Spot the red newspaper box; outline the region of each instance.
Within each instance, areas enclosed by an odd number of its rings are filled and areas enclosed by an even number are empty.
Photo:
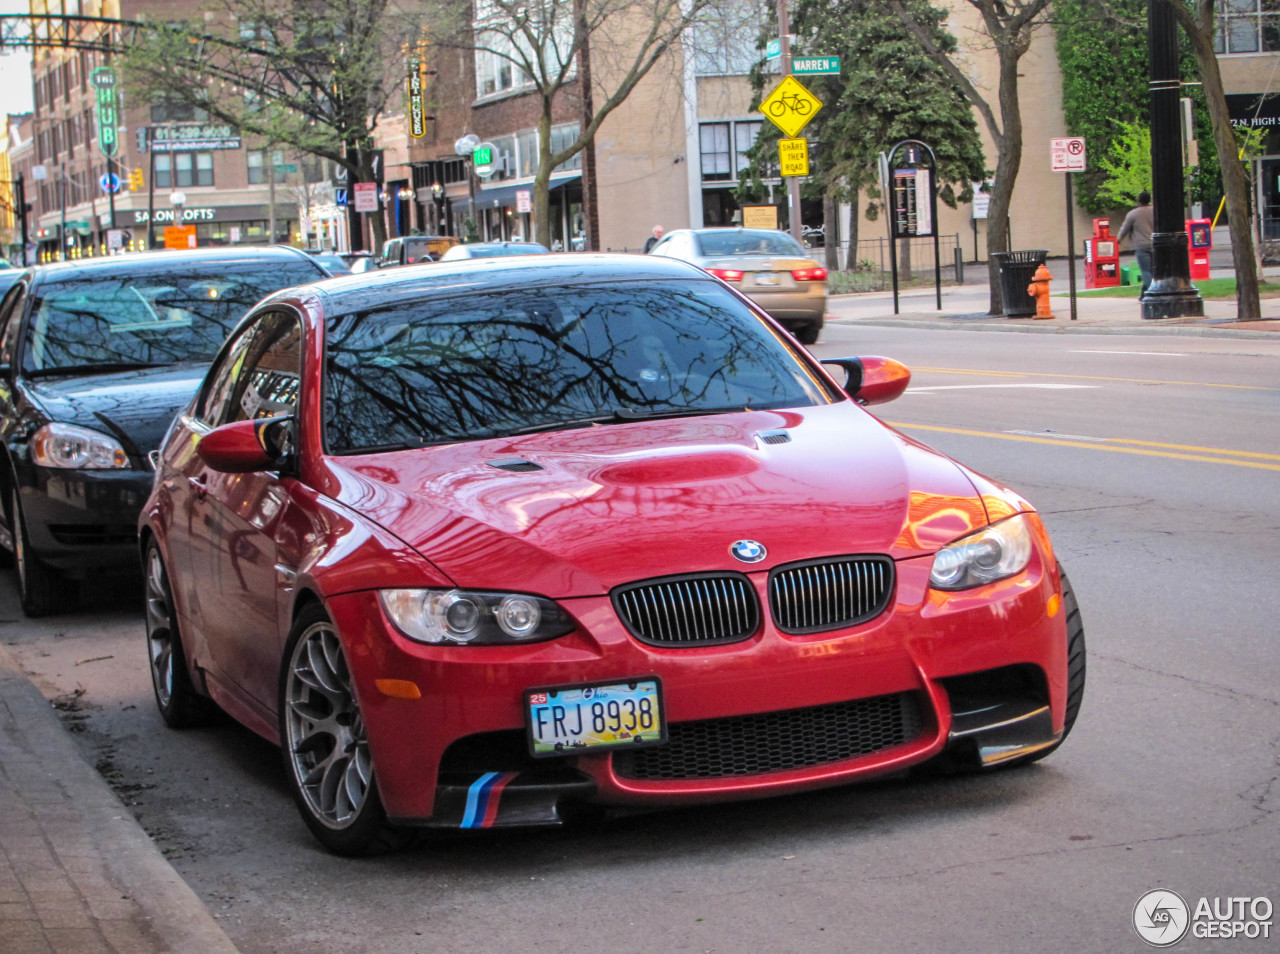
[[[1094,231],[1092,237],[1085,240],[1085,280],[1086,288],[1100,288],[1120,285],[1119,254],[1116,239],[1111,235],[1109,219],[1103,218],[1094,219]]]
[[[1212,245],[1211,219],[1188,219],[1185,223],[1188,240],[1188,252],[1191,281],[1208,280],[1210,276],[1209,258]]]

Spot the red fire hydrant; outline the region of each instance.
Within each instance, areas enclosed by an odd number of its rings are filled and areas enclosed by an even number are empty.
[[[1027,289],[1027,294],[1036,299],[1036,319],[1052,319],[1056,317],[1050,312],[1049,293],[1049,285],[1052,277],[1045,264],[1040,264],[1035,273],[1032,282]]]

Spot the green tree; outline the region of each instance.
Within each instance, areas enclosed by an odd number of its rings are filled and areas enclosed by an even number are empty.
[[[400,91],[406,70],[404,52],[417,44],[421,30],[420,4],[388,0],[308,0],[304,3],[282,3],[277,0],[209,0],[187,20],[156,23],[152,29],[139,30],[120,58],[128,92],[148,102],[161,103],[170,109],[196,110],[268,143],[286,145],[345,167],[352,183],[377,181],[372,138],[385,111]],[[386,237],[382,215],[370,216],[376,248]]]
[[[602,124],[673,47],[689,27],[700,20],[712,0],[440,0],[432,31],[435,43],[499,60],[539,102],[538,163],[532,188],[534,239],[545,246],[551,244],[550,177],[554,170],[590,146]],[[553,145],[552,125],[560,103],[572,103],[580,107],[581,121],[575,138]]]
[[[839,55],[842,69],[840,75],[804,78],[824,106],[803,134],[816,141],[810,177],[802,194],[825,200],[828,235],[832,237],[836,202],[858,203],[861,192],[871,197],[865,213],[874,220],[879,214],[878,155],[904,139],[918,139],[932,146],[937,159],[939,197],[949,206],[971,199],[971,182],[985,178],[985,163],[972,109],[955,83],[909,34],[905,34],[896,15],[877,0],[799,0],[791,10],[791,25],[797,40],[793,55]],[[763,179],[776,173],[778,129],[767,122],[749,156],[752,162],[738,189],[740,199],[753,200],[763,196]],[[907,0],[939,49],[954,52],[956,41],[944,28],[946,13],[920,0]],[[858,222],[863,210],[854,209],[847,269],[855,269]],[[766,84],[772,86],[777,77],[758,70],[753,73],[757,107]],[[835,241],[827,241],[828,265],[834,267]]]
[[[989,223],[1006,223],[1021,164],[1023,149],[1023,130],[1018,78],[1022,58],[1028,51],[1035,33],[1045,24],[1050,0],[966,0],[978,15],[981,26],[977,42],[964,51],[945,47],[934,39],[927,19],[921,18],[921,7],[906,0],[883,0],[921,45],[941,66],[978,112],[995,147],[996,163],[989,210]],[[996,253],[1007,251],[1007,229],[989,226],[987,234],[989,278],[989,313],[1004,313]],[[998,65],[998,76],[994,99],[971,78],[969,59],[984,38]]]
[[[1111,155],[1116,138],[1127,124],[1146,124],[1148,117],[1147,0],[1057,0],[1054,5],[1054,24],[1057,54],[1062,78],[1064,115],[1069,133],[1085,137],[1088,144],[1089,168],[1076,178],[1078,205],[1094,215],[1114,210],[1115,200],[1099,193],[1107,175],[1101,167],[1100,158]],[[1215,142],[1210,135],[1199,136],[1199,162],[1189,179],[1187,201],[1214,204],[1222,194]],[[1187,86],[1182,93],[1192,100],[1195,129],[1209,131],[1210,125],[1203,93],[1199,86]],[[1184,42],[1184,75],[1192,76],[1198,70],[1188,42]]]
[[[1152,0],[1168,3],[1190,45],[1200,75],[1214,140],[1219,158],[1223,188],[1225,193],[1237,287],[1237,314],[1240,319],[1257,319],[1260,315],[1257,262],[1255,256],[1250,213],[1250,185],[1244,164],[1238,160],[1240,148],[1228,113],[1223,83],[1214,44],[1217,24],[1215,0],[1194,0],[1193,4],[1178,0]]]
[[[1135,205],[1138,193],[1150,190],[1152,180],[1151,131],[1144,123],[1116,122],[1121,131],[1113,137],[1107,154],[1096,161],[1097,172],[1104,177],[1096,189],[1097,200],[1106,203],[1108,208]]]

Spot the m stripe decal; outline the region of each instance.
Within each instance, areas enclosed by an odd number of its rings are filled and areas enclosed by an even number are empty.
[[[502,792],[510,781],[514,779],[518,773],[514,772],[503,773],[491,772],[483,775],[469,787],[465,812],[461,825],[462,828],[490,828],[496,820]]]

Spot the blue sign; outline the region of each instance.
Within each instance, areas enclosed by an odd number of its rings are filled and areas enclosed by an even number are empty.
[[[337,206],[344,207],[348,205],[348,189],[344,188],[335,188],[335,203]]]
[[[99,180],[100,188],[107,193],[116,193],[120,191],[122,183],[120,176],[112,173],[104,173]]]

